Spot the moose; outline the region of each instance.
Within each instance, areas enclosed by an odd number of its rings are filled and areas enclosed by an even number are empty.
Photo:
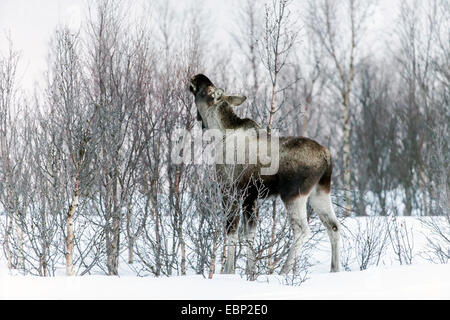
[[[339,272],[339,255],[340,226],[333,209],[330,194],[331,189],[332,161],[330,151],[314,140],[304,137],[288,137],[279,137],[278,159],[279,164],[277,173],[262,175],[261,164],[257,163],[238,167],[236,175],[238,190],[243,192],[242,210],[245,238],[249,244],[253,243],[256,232],[256,222],[257,217],[256,202],[259,196],[256,183],[250,183],[251,178],[257,178],[265,189],[267,196],[280,196],[287,211],[293,236],[293,241],[289,249],[287,259],[281,269],[281,274],[287,274],[293,271],[294,264],[303,243],[309,237],[310,233],[307,217],[307,200],[326,228],[331,244],[331,272]],[[190,80],[189,89],[194,96],[197,110],[197,117],[204,129],[217,129],[224,133],[232,131],[239,135],[247,130],[260,128],[256,122],[247,118],[241,118],[234,112],[233,107],[239,106],[246,100],[246,96],[228,96],[223,89],[216,88],[209,78],[202,74],[198,74]],[[229,273],[235,273],[235,257],[238,240],[239,210],[236,210],[236,215],[226,217],[227,253],[224,272]],[[247,258],[247,268],[253,268],[256,259],[248,249]],[[216,164],[216,170],[219,176],[227,173],[225,169],[228,164]]]

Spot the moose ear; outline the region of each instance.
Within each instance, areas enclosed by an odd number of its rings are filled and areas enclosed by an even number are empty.
[[[228,96],[227,95],[226,100],[230,105],[238,106],[240,105],[247,99],[246,96]]]

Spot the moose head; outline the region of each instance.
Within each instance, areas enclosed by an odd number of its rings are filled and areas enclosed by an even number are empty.
[[[239,106],[246,100],[246,96],[230,96],[226,95],[224,89],[218,88],[209,80],[209,78],[202,74],[198,74],[192,78],[190,82],[189,89],[194,95],[197,108],[197,120],[202,121],[202,128],[213,126],[211,119],[214,119],[216,111],[221,111],[220,108],[224,109],[230,106]]]

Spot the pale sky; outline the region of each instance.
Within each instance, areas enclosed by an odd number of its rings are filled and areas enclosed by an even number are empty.
[[[21,77],[20,81],[24,87],[30,88],[35,80],[37,80],[44,71],[46,67],[46,58],[48,50],[48,44],[55,28],[61,21],[72,22],[79,21],[82,14],[81,6],[83,1],[77,0],[0,0],[0,47],[2,52],[6,52],[7,46],[6,35],[10,33],[14,48],[21,53],[20,69]]]
[[[46,67],[46,61],[49,41],[57,25],[63,23],[67,23],[72,27],[77,28],[85,15],[86,0],[0,0],[0,51],[5,52],[7,48],[5,35],[10,32],[14,47],[21,52],[20,83],[27,89],[31,89],[35,81],[41,79]],[[230,23],[236,23],[231,17],[236,10],[234,5],[237,0],[229,1],[205,0],[206,9],[210,12],[209,16],[215,29],[215,36],[223,38],[225,43],[233,44],[228,31]],[[399,1],[379,0],[378,7],[370,21],[372,37],[378,37],[378,32],[386,32],[387,28],[393,21]],[[185,5],[190,1],[186,0],[182,2],[173,2],[177,6],[181,3]]]

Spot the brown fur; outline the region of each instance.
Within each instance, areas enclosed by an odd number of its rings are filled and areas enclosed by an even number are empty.
[[[259,126],[256,122],[251,119],[247,118],[243,118],[238,117],[232,108],[229,103],[224,101],[218,106],[220,113],[220,119],[221,121],[227,129],[246,129],[259,128]]]
[[[239,176],[238,184],[241,188],[249,188],[247,195],[249,204],[256,200],[257,187],[266,189],[266,196],[276,195],[280,195],[283,201],[288,201],[301,195],[305,195],[309,194],[312,188],[317,184],[325,191],[329,192],[330,188],[332,168],[330,152],[324,147],[315,141],[311,139],[303,137],[280,137],[280,155],[279,170],[275,175],[265,176],[259,175],[260,167],[256,165],[245,166],[244,173],[237,171],[236,179]],[[238,117],[230,105],[225,100],[217,106],[222,124],[225,129],[252,129],[261,127],[254,121],[247,118],[243,119]],[[196,99],[204,99],[208,105],[212,106],[214,102],[214,97],[207,95],[212,92],[211,88],[215,88],[214,85],[206,76],[199,74],[194,77],[191,81],[190,91],[196,96]],[[249,182],[252,177],[260,178],[264,184],[253,188],[249,187]],[[197,116],[201,119],[200,112]]]

